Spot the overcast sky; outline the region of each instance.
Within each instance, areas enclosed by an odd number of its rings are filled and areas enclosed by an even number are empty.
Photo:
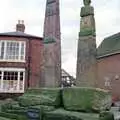
[[[0,0],[0,32],[4,32],[15,31],[15,26],[17,22],[17,20],[22,19],[25,21],[26,29],[26,33],[28,33],[39,36],[43,37],[43,26],[44,20],[45,8],[46,0]],[[61,26],[61,30],[62,38],[61,36],[62,44],[62,65],[65,70],[71,74],[75,76],[76,72],[76,64],[77,46],[78,34],[80,26],[80,9],[83,5],[83,0],[60,0]],[[120,0],[92,0],[92,6],[94,6],[95,10],[96,29],[97,35],[97,47],[103,39],[108,36],[118,32],[120,31]]]

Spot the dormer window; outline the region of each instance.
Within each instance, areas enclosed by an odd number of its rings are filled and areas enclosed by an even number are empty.
[[[13,41],[5,40],[1,40],[0,43],[0,61],[16,62],[25,62],[25,49],[26,45],[24,41]]]

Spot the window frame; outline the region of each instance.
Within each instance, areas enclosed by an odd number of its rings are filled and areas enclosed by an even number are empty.
[[[2,47],[2,43],[4,43],[4,52],[3,59],[0,58],[0,62],[4,61],[2,62],[6,61],[7,62],[26,62],[26,41],[22,41],[10,40],[0,40],[0,57],[2,53],[1,49]],[[7,59],[6,56],[7,49],[5,48],[7,48],[7,44],[8,42],[13,43],[19,43],[19,49],[18,53],[19,51],[18,59],[14,58],[16,59]],[[25,54],[23,54],[23,59],[21,59],[22,53],[21,55],[21,51]],[[24,44],[24,50],[22,51],[22,44]]]
[[[0,83],[0,93],[24,93],[25,85],[25,69],[23,68],[0,68],[1,75],[0,76],[1,76]],[[5,71],[10,72],[18,72],[18,79],[16,80],[11,80],[13,81],[17,81],[17,89],[15,90],[16,89],[7,90],[6,88],[6,90],[2,87],[5,87],[3,85],[6,80],[3,79],[4,75],[4,72],[7,72]],[[21,82],[20,77],[20,73],[23,72],[23,77],[22,84],[23,82],[22,88],[24,89],[20,89],[20,80]],[[13,84],[14,86],[14,83]]]

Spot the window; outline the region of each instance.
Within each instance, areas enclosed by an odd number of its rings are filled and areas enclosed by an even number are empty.
[[[107,77],[104,78],[105,82],[105,87],[110,87],[111,86],[111,82],[109,78]]]
[[[0,68],[0,92],[4,92],[11,93],[18,92],[16,93],[24,92],[24,88],[25,74],[25,69],[15,68]]]
[[[17,61],[25,61],[25,42],[21,41],[13,41],[3,40],[5,41],[1,40],[0,43],[0,60],[7,61],[14,61],[12,62]]]

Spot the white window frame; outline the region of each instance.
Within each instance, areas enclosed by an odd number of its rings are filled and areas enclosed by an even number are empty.
[[[1,79],[0,82],[0,93],[24,93],[25,83],[25,69],[23,68],[0,68],[0,70],[2,73]],[[18,72],[18,76],[17,85],[17,90],[12,89],[8,90],[3,89],[3,83],[4,79],[3,81],[3,75],[4,71],[7,71],[10,72],[8,71],[13,72]],[[20,90],[19,86],[20,88],[20,72],[23,72],[23,88],[24,89]]]
[[[1,52],[2,42],[4,42],[4,54],[3,59],[0,58],[1,63],[2,61],[5,62],[3,61],[10,62],[25,62],[26,50],[26,42],[25,41],[21,41],[9,40],[0,40],[0,54],[1,56]],[[7,47],[7,42],[12,42],[19,43],[19,54],[18,59],[6,59],[6,47],[7,49],[6,45]],[[24,45],[24,53],[23,60],[21,60],[21,48],[23,43]]]
[[[110,87],[111,86],[111,82],[109,78],[110,77],[105,77],[104,79],[105,81],[104,86],[106,87]]]

